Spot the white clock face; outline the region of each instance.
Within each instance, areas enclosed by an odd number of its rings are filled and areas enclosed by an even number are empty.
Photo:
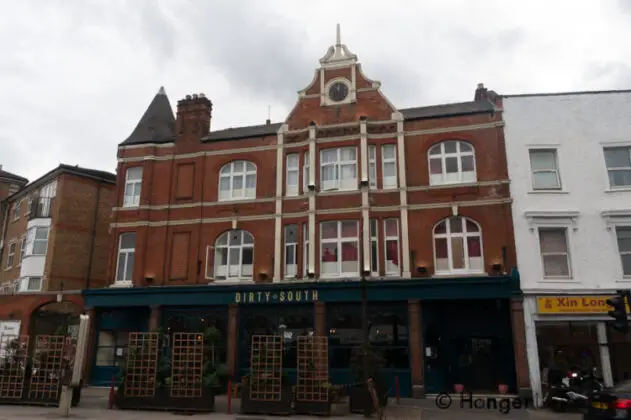
[[[348,86],[344,83],[340,82],[336,82],[330,86],[328,94],[330,99],[336,102],[340,102],[346,99],[349,93]]]

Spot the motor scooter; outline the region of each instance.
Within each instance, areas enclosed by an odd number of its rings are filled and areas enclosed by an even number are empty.
[[[554,412],[564,412],[573,409],[583,409],[587,407],[589,396],[592,392],[603,391],[603,383],[595,377],[595,368],[591,374],[577,369],[573,369],[568,372],[567,376],[562,378],[560,383],[550,384],[550,388],[544,397],[544,402],[546,406],[551,408]]]

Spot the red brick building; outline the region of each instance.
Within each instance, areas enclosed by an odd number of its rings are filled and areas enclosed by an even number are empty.
[[[31,334],[55,334],[58,327],[68,321],[67,314],[77,315],[83,311],[82,289],[90,287],[103,287],[108,284],[107,273],[110,236],[108,231],[111,220],[111,209],[115,202],[116,175],[110,173],[68,165],[61,165],[15,192],[3,201],[6,209],[0,244],[0,322],[11,326],[12,333]]]
[[[494,391],[504,382],[515,392],[528,388],[518,279],[511,275],[515,257],[501,111],[494,101],[495,94],[479,86],[472,102],[399,109],[382,93],[380,83],[366,77],[356,56],[337,41],[320,61],[310,84],[299,93],[295,106],[283,122],[219,130],[212,129],[212,102],[201,93],[179,100],[175,117],[163,88],[156,95],[132,135],[118,146],[117,204],[114,210],[110,267],[111,289],[85,292],[86,304],[94,309],[99,333],[92,382],[107,382],[116,366],[113,348],[124,347],[126,332],[160,326],[170,331],[202,328],[210,319],[226,334],[226,360],[236,379],[248,371],[250,335],[283,331],[289,350],[299,334],[329,335],[331,373],[334,382],[350,381],[349,354],[361,340],[360,279],[366,277],[371,341],[384,352],[389,381],[398,375],[403,396],[451,390],[456,382],[472,390]],[[457,365],[462,356],[469,360],[468,366]]]

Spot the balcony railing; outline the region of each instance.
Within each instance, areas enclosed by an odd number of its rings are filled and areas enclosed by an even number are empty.
[[[29,210],[29,220],[40,218],[51,218],[51,210],[54,203],[54,198],[42,197],[37,197],[32,200]]]

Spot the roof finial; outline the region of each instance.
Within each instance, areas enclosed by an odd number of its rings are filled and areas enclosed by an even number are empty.
[[[341,32],[340,25],[341,24],[337,23],[336,28],[336,46],[341,46]]]
[[[160,95],[166,95],[166,92],[163,86],[161,86],[157,94]]]

